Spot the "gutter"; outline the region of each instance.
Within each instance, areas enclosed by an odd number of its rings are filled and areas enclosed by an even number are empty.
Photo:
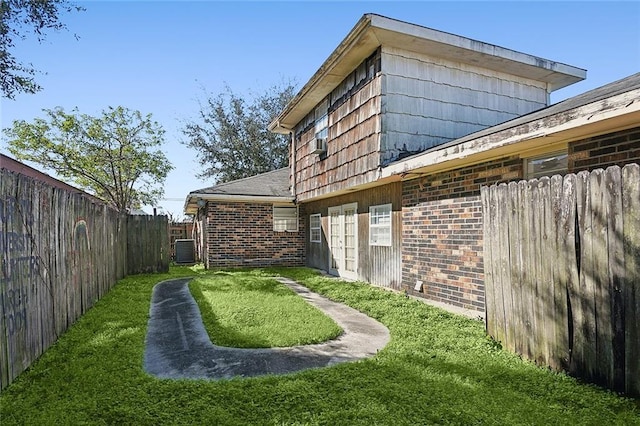
[[[211,201],[234,202],[251,203],[249,202],[262,203],[270,203],[295,205],[295,197],[271,196],[249,195],[219,194],[191,193],[186,198],[183,210],[185,214],[191,215],[196,214],[199,207],[198,205],[198,201]]]

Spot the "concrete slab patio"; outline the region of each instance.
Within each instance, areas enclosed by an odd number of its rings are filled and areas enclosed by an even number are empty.
[[[373,356],[387,344],[390,338],[389,331],[384,325],[360,312],[343,304],[337,303],[310,291],[294,281],[284,278],[277,279],[292,289],[307,301],[332,318],[345,331],[336,339],[320,344],[280,348],[258,349],[244,349],[223,347],[212,344],[204,327],[198,307],[188,288],[189,278],[166,280],[156,285],[153,290],[144,357],[144,368],[146,372],[159,378],[178,379],[228,379],[236,377],[249,377],[270,374],[287,374],[311,368],[327,367],[338,363],[355,361]]]

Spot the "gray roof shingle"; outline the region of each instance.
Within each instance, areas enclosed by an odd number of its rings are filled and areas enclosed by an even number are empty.
[[[289,177],[289,168],[280,169],[237,180],[232,181],[193,191],[189,194],[232,195],[245,196],[286,197],[291,197]]]

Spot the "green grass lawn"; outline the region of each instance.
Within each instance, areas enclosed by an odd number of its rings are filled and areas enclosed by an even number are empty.
[[[259,269],[231,271],[221,271],[197,278],[190,283],[190,289],[199,306],[205,327],[212,342],[217,345],[242,348],[253,348],[284,347],[324,342],[340,335],[342,330],[334,321],[319,310],[306,302],[293,291]]]
[[[483,323],[450,314],[416,301],[363,284],[342,282],[317,275],[306,268],[262,270],[261,274],[277,274],[292,277],[316,291],[354,307],[381,321],[391,330],[391,343],[374,358],[290,375],[220,381],[159,380],[145,374],[141,367],[152,286],[169,275],[129,277],[119,283],[46,352],[37,363],[0,394],[0,421],[1,425],[102,424],[153,425],[162,424],[212,424],[221,425],[264,424],[272,425],[295,424],[364,424],[412,425],[423,424],[640,425],[640,413],[634,401],[538,367],[502,350],[484,335]],[[173,268],[171,276],[195,273],[185,268]]]

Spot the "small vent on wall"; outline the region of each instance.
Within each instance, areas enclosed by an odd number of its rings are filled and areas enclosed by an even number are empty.
[[[175,262],[179,264],[195,264],[195,239],[176,239],[175,242]]]
[[[318,154],[326,152],[326,138],[318,138],[316,137],[313,142],[313,148],[312,154]]]

